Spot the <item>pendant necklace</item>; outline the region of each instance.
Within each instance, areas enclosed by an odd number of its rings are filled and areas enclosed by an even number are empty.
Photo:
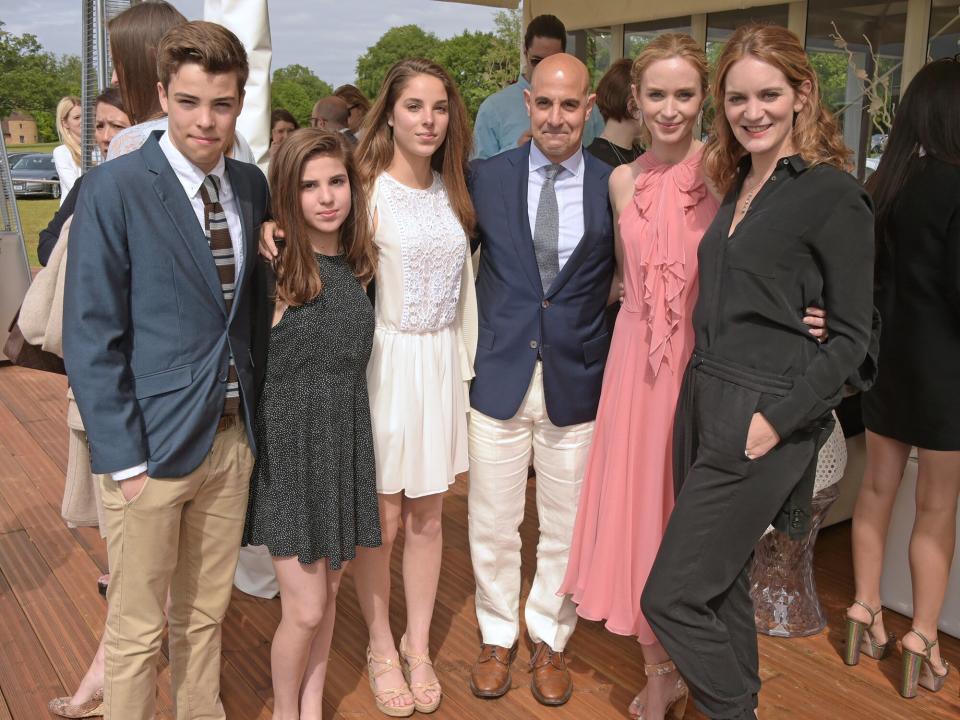
[[[629,164],[633,160],[628,160],[622,155],[618,146],[606,137],[601,138],[605,140],[610,147],[614,154],[620,164]]]

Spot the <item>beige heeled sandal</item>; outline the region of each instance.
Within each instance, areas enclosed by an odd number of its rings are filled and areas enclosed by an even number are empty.
[[[442,689],[438,679],[427,682],[413,683],[411,678],[414,670],[422,665],[433,666],[428,654],[420,655],[411,654],[406,651],[406,639],[404,635],[400,640],[399,649],[401,668],[412,693],[416,711],[420,713],[428,714],[436,711],[442,701]],[[421,703],[417,698],[417,693],[436,693],[436,699],[429,703]]]
[[[400,687],[377,690],[376,680],[383,675],[397,668],[393,659],[374,655],[368,645],[367,652],[367,666],[369,683],[378,710],[385,715],[392,717],[410,717],[415,711],[415,702],[398,706],[392,706],[388,704],[395,699],[404,695],[414,696],[406,682]],[[374,663],[384,666],[379,670],[374,669]]]
[[[888,655],[895,645],[895,638],[894,634],[888,634],[886,642],[881,644],[875,641],[870,631],[882,609],[874,610],[865,603],[855,599],[852,605],[857,605],[865,609],[870,616],[870,622],[866,624],[851,618],[845,614],[846,630],[846,645],[843,659],[846,665],[853,666],[858,664],[861,653],[877,660],[882,660]]]
[[[916,696],[918,685],[932,692],[939,692],[945,683],[950,669],[950,664],[941,658],[944,668],[943,674],[937,674],[933,668],[932,659],[932,650],[938,641],[930,641],[914,628],[907,633],[916,635],[925,645],[923,653],[917,653],[902,646],[902,671],[899,692],[905,698],[912,698]]]
[[[668,720],[682,720],[684,715],[689,695],[688,687],[678,673],[677,680],[664,711],[664,717]],[[669,660],[663,663],[643,666],[646,677],[661,676],[678,671],[674,662]],[[641,690],[631,703],[628,712],[634,720],[644,720],[644,715],[646,699],[645,692]]]

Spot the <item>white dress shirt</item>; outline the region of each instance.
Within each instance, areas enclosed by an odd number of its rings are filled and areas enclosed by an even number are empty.
[[[159,142],[160,147],[182,186],[192,206],[201,229],[204,227],[204,205],[200,192],[200,188],[207,174],[215,175],[219,182],[219,200],[226,216],[235,258],[236,277],[240,277],[243,264],[243,238],[241,222],[236,202],[225,167],[225,163],[222,154],[217,164],[209,173],[205,173],[193,164],[173,145],[168,133],[164,133]],[[113,480],[120,481],[139,475],[147,470],[147,464],[143,463],[135,467],[111,473]]]
[[[559,234],[558,245],[559,263],[558,270],[561,269],[583,237],[585,228],[583,197],[584,183],[584,160],[581,147],[571,157],[561,163],[562,168],[553,181],[557,198],[559,218]],[[545,168],[553,163],[543,153],[533,141],[530,146],[527,205],[531,234],[535,235],[536,218],[541,190],[546,178]]]

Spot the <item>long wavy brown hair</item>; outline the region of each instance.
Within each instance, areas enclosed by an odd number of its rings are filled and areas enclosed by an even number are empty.
[[[717,109],[704,156],[704,167],[707,175],[721,192],[726,193],[736,184],[738,163],[748,153],[735,137],[724,112],[725,85],[728,72],[734,63],[747,56],[752,56],[780,70],[797,93],[805,81],[810,83],[810,91],[801,110],[794,115],[793,144],[797,152],[810,165],[827,164],[848,170],[851,152],[844,143],[837,121],[822,103],[818,78],[798,38],[786,28],[770,24],[752,23],[739,27],[728,40],[717,62],[713,91],[714,102]]]
[[[700,77],[703,100],[706,100],[709,82],[709,68],[707,56],[703,49],[691,36],[683,33],[662,33],[646,45],[633,62],[630,72],[632,82],[636,89],[636,96],[640,97],[642,77],[647,68],[656,61],[679,57],[692,65]],[[652,140],[649,130],[644,123],[641,132],[641,140],[645,147],[649,147]]]
[[[270,164],[271,207],[274,220],[284,233],[285,242],[273,265],[276,276],[276,299],[290,306],[299,306],[320,296],[323,284],[309,239],[309,230],[301,208],[301,183],[304,167],[309,160],[319,156],[331,157],[343,163],[350,184],[351,209],[340,229],[340,240],[346,259],[358,281],[365,287],[374,275],[377,263],[377,253],[369,220],[368,197],[358,174],[355,162],[343,134],[312,128],[303,128],[295,131],[281,144]]]
[[[392,66],[381,86],[381,90],[364,120],[362,137],[355,152],[365,185],[369,189],[378,176],[388,168],[395,152],[393,130],[387,122],[409,80],[419,75],[431,76],[441,81],[447,93],[449,119],[445,139],[432,156],[431,167],[441,175],[453,210],[468,236],[472,235],[476,224],[476,216],[467,188],[468,159],[472,151],[473,139],[468,113],[456,86],[446,70],[436,63],[423,59],[405,59]]]
[[[153,0],[133,5],[108,22],[111,55],[125,107],[132,124],[138,124],[163,115],[156,86],[158,78],[156,58],[160,41],[170,28],[186,23],[188,19],[170,4],[161,0]]]

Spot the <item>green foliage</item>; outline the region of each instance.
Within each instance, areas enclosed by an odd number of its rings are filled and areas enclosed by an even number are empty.
[[[481,102],[490,95],[516,80],[520,71],[521,23],[522,17],[519,10],[500,11],[494,18],[495,32],[464,32],[443,41],[413,25],[391,28],[357,60],[357,86],[370,98],[375,97],[390,67],[400,59],[421,57],[437,62],[447,69],[457,84],[471,116],[475,116]]]
[[[369,98],[375,97],[387,73],[392,65],[402,59],[423,58],[436,60],[440,54],[442,43],[435,34],[425,32],[416,25],[405,25],[390,29],[357,60],[357,86]]]
[[[523,40],[522,29],[522,14],[520,8],[513,10],[499,11],[494,17],[495,30],[493,34],[494,41],[484,58],[484,83],[490,94],[516,81],[520,73],[520,54]]]
[[[466,31],[441,43],[437,55],[434,59],[448,70],[458,87],[471,117],[475,116],[480,104],[491,92],[486,76],[487,64],[487,57],[494,49],[497,40],[492,34],[488,33]]]
[[[80,59],[75,56],[63,56],[59,58],[45,51],[33,34],[15,35],[3,29],[4,22],[0,21],[0,117],[5,117],[15,110],[32,115],[37,122],[40,141],[56,141],[55,118],[56,105],[64,95],[80,95]]]
[[[289,111],[302,127],[309,127],[312,108],[318,99],[332,94],[332,87],[318,77],[308,68],[297,64],[278,69],[274,72],[271,87],[271,109],[283,108]]]
[[[839,52],[811,51],[809,55],[811,63],[817,74],[820,84],[821,96],[825,104],[834,113],[845,104],[848,75],[848,64],[847,57]]]

